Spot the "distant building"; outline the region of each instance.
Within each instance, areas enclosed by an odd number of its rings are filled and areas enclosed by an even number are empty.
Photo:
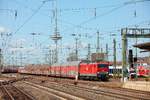
[[[137,63],[143,65],[150,65],[150,57],[138,57],[137,59]]]
[[[107,57],[106,53],[92,53],[91,58],[92,63],[93,62],[100,61],[106,61]]]
[[[70,53],[67,59],[67,61],[78,61],[78,57],[77,57],[76,53]]]

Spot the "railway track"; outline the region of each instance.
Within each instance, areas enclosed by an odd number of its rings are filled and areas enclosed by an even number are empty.
[[[115,89],[119,91],[125,91],[138,94],[141,96],[141,95],[145,95],[150,96],[150,92],[138,90],[129,89],[125,88],[113,88],[111,89]],[[106,86],[105,88],[107,88]]]
[[[54,89],[64,92],[71,93],[75,91],[77,92],[73,94],[79,96],[84,97],[88,98],[86,99],[92,99],[94,98],[96,100],[97,98],[97,100],[103,96],[110,97],[114,99],[132,100],[149,100],[150,96],[149,92],[145,92],[133,90],[129,89],[129,92],[128,89],[113,88],[109,88],[103,87],[105,88],[94,89],[87,87],[80,86],[71,84],[62,84],[64,83],[59,84],[55,82],[48,82],[47,85],[45,84],[46,85],[38,83],[40,85],[48,87]],[[86,97],[88,94],[90,94],[89,97]]]
[[[150,96],[150,93],[149,95],[145,94],[144,93],[139,95],[139,94],[136,93],[135,95],[135,93],[123,90],[117,89],[114,88],[114,89],[107,88],[93,89],[85,87],[71,85],[69,84],[63,84],[63,86],[65,86],[67,88],[72,87],[70,88],[74,88],[78,90],[89,92],[99,95],[97,94],[100,94],[112,97],[117,98],[128,100],[135,99],[145,100],[149,100]]]
[[[61,100],[86,100],[86,99],[79,97],[66,93],[59,91],[55,89],[50,88],[37,84],[29,82],[27,82],[25,81],[24,83],[32,87],[33,88],[39,89],[41,92],[45,92],[46,93],[54,96]]]
[[[109,88],[103,87],[105,88],[100,87],[99,89],[92,89],[85,87],[81,87],[77,86],[76,88],[80,89],[81,88],[85,90],[86,91],[93,92],[97,94],[100,94],[98,93],[102,94],[118,98],[124,99],[128,100],[127,99],[131,100],[132,98],[132,100],[135,99],[145,100],[149,100],[150,96],[150,94],[141,92],[135,90],[131,92],[126,89],[124,90],[125,89],[115,88]],[[140,93],[142,94],[139,94]]]
[[[127,89],[116,87],[99,86],[99,84],[97,84],[93,85],[93,82],[87,83],[88,82],[83,82],[82,84],[82,82],[78,85],[73,85],[74,80],[68,81],[66,79],[66,82],[62,81],[61,83],[61,81],[49,80],[49,78],[45,78],[43,79],[43,77],[41,78],[38,77],[36,80],[34,77],[32,81],[35,82],[33,83],[37,82],[36,85],[40,85],[46,88],[51,88],[51,89],[59,91],[68,93],[72,95],[78,96],[88,99],[95,99],[100,100],[98,99],[104,96],[109,97],[111,97],[115,99],[133,100],[149,100],[150,96],[150,92],[138,91],[140,90]],[[87,97],[86,97],[88,93],[89,94],[91,95]],[[62,97],[66,99],[66,97],[65,97],[61,95]],[[92,88],[94,86],[97,88]],[[77,93],[72,93],[75,91]],[[53,93],[57,95],[59,94],[55,93]],[[31,81],[29,80],[31,79],[27,80],[27,81]],[[36,88],[38,88],[37,86]],[[42,82],[43,81],[43,84]],[[46,83],[48,84],[45,84]],[[88,85],[85,85],[86,84]]]
[[[4,100],[35,100],[35,98],[31,95],[30,95],[19,88],[11,84],[5,85],[4,85],[1,83],[0,87],[3,92],[3,96]]]

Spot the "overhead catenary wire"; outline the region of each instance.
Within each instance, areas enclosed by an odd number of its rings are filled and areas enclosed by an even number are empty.
[[[90,8],[67,8],[69,9],[65,8],[67,9],[61,9],[57,11],[67,11],[80,10],[89,10],[93,9],[106,8],[111,7],[115,7],[119,4],[114,4],[116,5],[108,5],[96,7]],[[87,27],[89,28],[86,27],[83,27],[79,25],[75,25],[71,23],[69,24],[71,24],[75,27],[86,29],[92,30],[90,29],[95,30],[95,27],[94,29],[92,28]],[[30,8],[27,6],[21,3],[16,0],[15,0],[17,4],[21,4],[22,5],[26,8],[30,9],[32,11],[36,11],[34,9]],[[96,17],[96,12],[95,12],[94,16],[95,15],[94,17]],[[52,9],[51,9],[52,11],[54,10]],[[62,21],[65,22],[67,21]],[[67,23],[69,23],[68,21]]]
[[[22,23],[24,24],[20,24],[22,25],[18,27],[15,32],[13,32],[11,37],[9,39],[11,40],[14,35],[22,28],[23,28],[24,25],[29,22],[38,11],[42,8],[45,3],[46,2],[42,2],[42,3],[30,16]]]
[[[94,7],[98,9],[99,8],[112,7],[116,7],[114,8],[109,11],[104,13],[97,16],[96,17],[97,18],[101,17],[110,13],[126,5],[133,4],[133,3],[137,3],[141,2],[150,1],[150,0],[133,0],[135,1],[131,0],[132,1],[125,2],[119,6],[117,8],[116,5],[109,5],[97,7]],[[26,21],[25,19],[25,22],[13,33],[15,34],[30,20],[41,8],[46,1],[42,1],[44,2],[39,6],[37,10],[34,10],[30,8],[28,9],[30,9],[34,12],[33,13],[29,18],[28,17]],[[82,24],[88,23],[89,22],[95,19],[95,17],[94,17],[91,18],[81,23]],[[75,10],[80,9],[78,10],[85,9],[95,9],[93,8],[72,8],[72,10]],[[80,25],[75,25],[71,24],[76,27],[82,28],[82,26]],[[26,5],[23,6],[27,8],[28,8]],[[66,10],[70,10],[68,9],[63,9]],[[15,0],[17,3],[19,2]],[[87,29],[86,27],[85,29]],[[89,29],[91,29],[90,27]]]
[[[30,16],[25,20],[23,24],[21,24],[21,26],[17,28],[17,29],[13,34],[13,35],[17,33],[26,23],[30,21],[35,14],[42,8],[45,2],[44,2],[37,8],[38,9],[34,11],[31,15],[32,16]]]
[[[108,5],[96,7],[86,8],[68,8],[58,9],[59,12],[61,12],[68,11],[66,12],[71,11],[79,11],[92,10],[104,8],[110,8],[115,7],[119,4],[114,4],[116,5]],[[45,10],[49,10],[47,11],[52,10],[54,9],[52,9],[43,9]]]
[[[101,33],[108,33],[112,34],[113,33],[120,32],[121,30],[120,31],[121,27],[117,27],[117,29],[112,30],[108,31],[104,31]],[[144,20],[146,21],[142,21],[135,24],[138,25],[145,23],[150,23],[150,20]],[[42,44],[49,40],[49,38],[47,38],[47,39],[41,42],[41,44]],[[65,22],[68,24],[73,25],[73,26],[75,25],[69,22],[67,22],[64,20],[62,21]],[[132,27],[136,25],[134,24],[130,25],[127,25],[127,27]],[[47,34],[46,37],[48,36]],[[80,26],[80,28],[81,28],[81,27]],[[116,35],[116,34],[115,33],[115,35]]]
[[[58,20],[71,25],[72,25],[74,29],[74,27],[81,28],[87,30],[96,30],[97,28],[88,27],[82,26],[82,25],[87,23],[100,17],[102,17],[116,10],[121,8],[125,5],[133,4],[147,1],[150,1],[150,0],[130,0],[130,1],[119,4],[112,5],[108,5],[102,6],[91,8],[74,8],[68,9],[70,8],[66,9],[68,8],[64,9],[60,9],[61,11],[65,11],[78,10],[87,10],[97,8],[95,9],[103,8],[112,7],[116,7],[112,9],[107,12],[101,14],[93,17],[85,21],[84,21],[78,25],[76,25],[67,21],[60,19],[62,20],[58,19]],[[28,6],[21,3],[16,0],[15,1],[17,2],[15,3],[21,4],[26,8],[27,8],[34,12],[35,10],[31,8],[28,7]],[[66,31],[67,29],[68,31],[68,27],[66,30],[65,28],[62,32]]]
[[[34,16],[37,12],[38,14],[38,11],[42,8],[45,3],[46,2],[42,2],[42,4],[40,4],[40,5],[27,19],[16,29],[17,30],[13,32],[11,37],[8,39],[11,40],[14,35],[21,29],[23,28],[25,24],[29,22]],[[14,15],[17,17],[17,14]]]
[[[83,27],[82,25],[81,27],[79,25],[74,25],[74,24],[72,24],[73,25],[73,27],[78,27],[79,28],[87,29],[87,27]],[[139,0],[139,1],[143,1],[143,0]],[[99,17],[96,15],[97,18]],[[149,0],[146,0],[146,1],[149,1]],[[33,10],[33,13],[35,10]],[[20,29],[18,30],[19,31]],[[89,23],[87,22],[87,23]],[[130,4],[131,4],[131,3]],[[119,7],[119,6],[118,7]],[[117,7],[116,7],[117,8]],[[94,18],[95,19],[95,18]],[[91,20],[92,21],[92,20]],[[90,21],[89,21],[90,22]],[[67,22],[66,22],[67,23]],[[26,24],[26,23],[25,23]],[[71,23],[70,24],[71,24]],[[24,25],[23,25],[24,26]],[[22,27],[21,27],[22,28]]]
[[[77,26],[79,28],[83,28],[83,24],[85,24],[97,19],[104,16],[109,14],[117,10],[119,10],[119,9],[124,7],[125,6],[132,4],[139,3],[147,1],[150,1],[150,0],[133,0],[135,1],[132,0],[127,2],[122,3],[119,5],[116,6],[118,7],[114,6],[115,8],[112,9],[106,12],[96,16],[89,18],[91,19],[86,20],[81,23],[77,25],[74,26]],[[63,31],[63,32],[67,30],[68,30],[68,28],[64,30]],[[74,28],[69,28],[71,29],[75,28],[73,27]]]
[[[107,12],[104,13],[97,16],[95,16],[85,21],[84,21],[81,23],[77,25],[73,25],[79,28],[87,29],[89,29],[82,26],[82,25],[87,23],[91,21],[104,16],[113,12],[114,11],[120,9],[118,8],[122,8],[122,6],[117,6],[119,7],[116,7]],[[65,31],[68,30],[68,28],[62,31],[63,32]],[[95,28],[94,29],[98,30],[99,29]],[[73,27],[74,28],[69,28],[71,29],[75,28]],[[91,29],[92,29],[92,28],[88,28]]]

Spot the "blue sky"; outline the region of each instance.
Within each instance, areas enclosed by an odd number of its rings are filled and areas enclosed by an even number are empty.
[[[74,50],[73,46],[75,43],[74,37],[70,34],[76,34],[81,35],[79,42],[80,46],[79,51],[80,57],[83,58],[87,55],[87,51],[86,47],[89,42],[92,46],[92,52],[95,52],[96,38],[96,33],[98,29],[101,37],[100,40],[100,45],[105,52],[105,46],[107,42],[110,50],[109,52],[110,58],[108,59],[112,60],[112,49],[113,45],[112,44],[113,38],[116,38],[117,42],[117,59],[121,61],[121,40],[120,29],[126,27],[133,27],[136,25],[139,27],[150,27],[150,1],[146,0],[86,0],[57,0],[58,6],[58,30],[63,38],[62,37],[62,41],[59,41],[59,46],[64,48],[59,50],[59,55],[61,62],[68,54],[69,49],[65,49],[69,46],[73,49],[70,50],[73,51]],[[53,9],[52,2],[54,1],[48,0],[42,6],[43,0],[0,0],[0,31],[6,34],[12,33],[12,36],[4,36],[0,38],[5,45],[4,39],[8,40],[5,47],[1,45],[2,48],[4,48],[4,57],[6,63],[11,63],[15,61],[21,63],[15,59],[19,59],[20,55],[23,55],[23,62],[27,63],[44,63],[45,59],[45,55],[48,54],[48,46],[51,45],[51,48],[54,48],[54,42],[50,39],[50,35],[54,34],[54,20],[52,10]],[[132,48],[132,45],[135,44],[135,39],[129,39],[129,48]],[[149,39],[138,39],[138,43],[143,42],[149,41]],[[37,33],[37,35],[33,37],[30,33]],[[146,56],[146,53],[143,54],[139,53],[138,55]],[[36,11],[41,5],[41,7],[36,13]],[[17,16],[15,16],[15,11],[17,11]],[[116,34],[116,36],[111,36],[111,34]],[[21,44],[23,48],[20,48]],[[136,11],[136,16],[134,15]]]

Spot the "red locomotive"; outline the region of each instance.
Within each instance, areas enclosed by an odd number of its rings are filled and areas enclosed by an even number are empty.
[[[44,66],[40,66],[40,64],[37,68],[37,65],[27,66],[23,68],[21,68],[19,69],[19,73],[33,74],[38,75],[45,75],[57,77],[75,78],[84,79],[88,79],[90,80],[95,79],[99,79],[103,81],[108,80],[109,78],[109,64],[110,66],[109,62],[104,62],[92,63],[88,63],[76,61],[72,61],[74,62],[71,62],[55,64],[51,66],[46,65]]]

